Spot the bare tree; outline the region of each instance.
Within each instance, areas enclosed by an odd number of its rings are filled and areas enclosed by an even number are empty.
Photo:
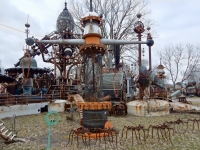
[[[200,48],[191,44],[187,44],[184,46],[182,46],[182,44],[174,46],[174,45],[167,47],[162,51],[159,52],[159,56],[162,60],[162,62],[165,67],[165,68],[169,74],[169,80],[171,80],[175,89],[175,85],[178,80],[181,82],[183,82],[189,78],[195,70],[195,66],[199,63],[200,59]]]
[[[144,19],[149,13],[150,12],[146,9],[147,3],[148,5],[148,0],[93,0],[93,10],[98,14],[103,17],[104,24],[101,26],[102,36],[104,38],[126,40],[124,39],[135,40],[136,36],[133,30],[134,28],[134,24],[137,20],[136,14],[140,13],[142,14]],[[89,9],[89,0],[77,1],[71,0],[70,7],[69,6],[70,11],[75,18],[76,25],[79,29],[83,30],[79,20],[81,20],[86,11],[87,13]],[[124,45],[122,46],[121,47],[121,57],[125,59],[130,60],[129,58],[133,58],[132,60],[138,61],[137,60],[137,52],[131,53],[134,55],[127,55],[127,51],[137,51],[137,47],[135,46],[128,45]],[[141,20],[151,26],[151,21],[147,20]],[[105,54],[104,62],[107,63],[106,58],[108,58],[108,53]],[[111,48],[108,49],[112,49],[112,46]]]

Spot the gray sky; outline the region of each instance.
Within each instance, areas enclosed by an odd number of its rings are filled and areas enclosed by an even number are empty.
[[[55,30],[56,26],[56,20],[58,16],[64,7],[64,0],[0,0],[0,55],[0,59],[4,68],[8,68],[13,67],[16,62],[22,57],[24,53],[22,49],[26,47],[25,41],[26,35],[24,32],[25,28],[24,24],[27,22],[28,14],[29,16],[28,23],[31,25],[30,30],[30,34],[34,34],[34,37],[41,39],[45,35]],[[199,4],[199,0],[149,0],[148,10],[151,10],[150,18],[154,20],[157,25],[151,28],[156,31],[157,35],[154,39],[155,44],[152,48],[152,64],[159,64],[157,55],[156,57],[156,52],[163,49],[167,46],[171,44],[186,44],[184,43],[198,44],[200,37],[200,25],[199,27],[200,19],[199,15],[200,13]],[[51,66],[53,65],[48,65],[42,62],[41,56],[35,56],[39,67]],[[2,24],[19,30],[20,31],[13,30],[2,25]]]

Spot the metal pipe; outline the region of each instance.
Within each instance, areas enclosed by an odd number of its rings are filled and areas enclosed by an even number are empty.
[[[63,44],[78,45],[86,44],[85,41],[85,39],[66,39],[62,40],[34,40],[35,43],[39,43],[52,44]],[[100,39],[101,44],[109,45],[122,44],[147,44],[147,41],[133,41],[123,40],[107,39]]]
[[[174,92],[169,96],[172,97],[173,97],[181,93],[181,92],[182,91],[178,90]]]
[[[102,39],[99,41],[103,44],[107,45],[120,44],[118,45],[123,44],[147,44],[147,41],[136,41],[122,40],[108,39]]]
[[[34,40],[35,43],[39,43],[52,44],[65,44],[78,45],[85,44],[85,40],[83,39],[69,39],[65,40],[67,39],[59,40],[36,40],[38,39]]]
[[[112,67],[112,49],[109,49],[111,50],[107,50],[109,51],[108,55],[109,59],[109,69],[113,68]]]
[[[139,77],[141,77],[141,73],[140,68],[142,64],[141,61],[141,43],[138,43],[139,57],[138,61],[139,67]],[[143,100],[143,90],[144,90],[141,86],[140,84],[139,89],[139,100]],[[142,36],[140,32],[138,35],[138,42],[141,42],[141,36]]]
[[[92,54],[92,66],[93,80],[93,102],[95,99],[95,92],[96,94],[95,89],[95,73],[94,62],[95,64],[94,60],[95,62],[94,58],[94,54]]]
[[[149,46],[149,71],[153,70],[152,69],[151,56],[151,46]]]

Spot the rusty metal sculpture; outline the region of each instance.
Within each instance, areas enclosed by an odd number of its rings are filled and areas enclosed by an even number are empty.
[[[180,119],[178,119],[174,121],[166,121],[165,123],[170,125],[173,126],[174,131],[173,129],[173,136],[176,131],[176,133],[180,133],[182,132],[180,131],[185,131],[181,133],[184,133],[185,133],[188,128],[188,121],[187,120],[183,120],[179,118]],[[187,129],[185,130],[183,130],[184,124],[187,124]],[[182,129],[181,130],[177,130],[181,127],[177,125],[180,125],[181,124],[182,125]]]
[[[89,147],[93,144],[97,145],[98,144],[104,144],[106,147],[106,144],[110,144],[110,146],[119,146],[118,144],[119,142],[121,146],[126,142],[130,142],[133,144],[131,145],[147,143],[149,140],[154,139],[158,142],[161,143],[161,141],[167,141],[173,145],[172,136],[175,136],[175,133],[185,133],[183,132],[189,131],[189,124],[192,128],[192,131],[200,130],[199,125],[200,120],[199,118],[187,119],[178,119],[173,121],[166,121],[163,123],[156,125],[149,125],[146,129],[143,125],[139,124],[138,126],[124,126],[121,132],[121,136],[118,140],[118,136],[119,132],[114,128],[106,128],[108,129],[96,128],[90,129],[82,127],[74,129],[71,130],[69,134],[67,146],[71,146],[75,141],[78,148],[79,147],[81,143],[88,147]],[[187,127],[187,130],[183,130],[183,126]],[[178,131],[175,129],[177,128],[181,129]],[[179,127],[182,126],[182,128]],[[73,140],[76,139],[76,141]]]
[[[195,123],[196,123],[199,131],[200,127],[199,129],[200,118],[196,119],[198,118],[194,118],[192,119],[188,119],[188,123],[191,122],[192,122],[192,132],[195,128]],[[187,123],[187,127],[188,129],[188,125]]]
[[[137,127],[131,126],[124,126],[124,127],[122,131],[122,135],[121,140],[123,137],[125,131],[126,135],[125,137],[127,140],[128,136],[128,131],[131,131],[132,145],[134,144],[134,136],[135,138],[138,143],[142,143],[142,139],[143,140],[145,144],[150,134],[151,131],[152,140],[154,136],[154,130],[156,130],[158,141],[159,143],[160,141],[160,134],[162,137],[162,139],[166,139],[167,141],[167,139],[172,143],[171,139],[171,135],[170,131],[172,130],[173,132],[173,128],[168,125],[165,123],[158,125],[151,125],[147,128],[145,130],[144,126],[140,125],[136,126]],[[141,130],[143,134],[143,138],[141,135]]]
[[[137,142],[141,143],[141,138],[140,131],[143,131],[143,138],[145,143],[146,141],[146,134],[145,136],[146,129],[143,127],[145,126],[139,125],[135,127],[133,126],[124,126],[123,131],[122,129],[122,134],[121,138],[123,138],[124,132],[126,133],[126,140],[128,136],[128,132],[130,129],[131,132],[132,144],[133,146],[134,140],[134,135],[136,140],[137,140]]]
[[[152,140],[154,135],[154,130],[156,130],[158,141],[159,143],[161,138],[160,139],[160,135],[161,135],[163,139],[167,139],[172,143],[171,139],[171,135],[170,131],[172,130],[173,131],[175,130],[171,127],[170,126],[169,124],[163,123],[164,124],[156,125],[150,125],[148,129],[146,130],[148,130],[148,134],[146,138],[147,139],[149,135],[149,130],[151,129]],[[167,133],[166,131],[167,129]]]
[[[71,34],[71,30],[64,29],[62,34],[55,35],[57,34],[55,32],[45,37],[41,40],[34,39],[26,37],[26,43],[31,46],[35,53],[39,51],[42,55],[44,62],[50,62],[54,64],[56,69],[57,67],[60,71],[60,77],[64,85],[66,83],[65,79],[69,79],[66,72],[66,66],[70,64],[76,63],[80,63],[79,59],[76,60],[75,53],[74,53],[76,48],[79,49],[79,53],[80,59],[84,61],[82,72],[83,74],[84,91],[83,96],[86,102],[79,102],[77,103],[79,110],[83,111],[83,116],[80,121],[82,127],[75,129],[70,132],[70,137],[76,136],[78,142],[78,138],[81,137],[83,141],[87,145],[86,139],[89,139],[90,144],[90,138],[104,139],[106,145],[106,137],[112,137],[114,133],[115,129],[113,128],[112,123],[107,120],[107,111],[112,107],[112,103],[109,101],[105,101],[103,102],[99,100],[104,96],[102,92],[100,92],[101,85],[102,71],[102,57],[106,52],[106,45],[134,44],[139,44],[139,52],[140,58],[139,63],[139,67],[141,67],[141,44],[147,44],[148,47],[152,46],[154,42],[152,38],[148,38],[146,42],[141,41],[141,35],[144,31],[144,26],[140,21],[136,22],[134,30],[138,35],[138,41],[119,40],[113,39],[103,39],[101,34],[101,26],[103,22],[102,18],[96,13],[92,9],[92,0],[90,0],[90,11],[81,19],[81,23],[84,28],[84,31],[82,39],[77,39]],[[114,109],[113,113],[116,115],[122,112],[125,116],[127,113],[127,108],[125,103],[121,103]],[[49,54],[47,48],[51,46],[53,47],[54,52],[50,54],[48,59],[44,59],[44,54]],[[140,87],[140,91],[147,85],[142,80]],[[140,125],[136,129],[137,132],[143,129]],[[127,82],[127,89],[131,87],[128,86],[129,82]],[[142,17],[139,13],[138,18]],[[116,92],[116,98],[119,93]],[[143,96],[142,94],[140,99],[142,100]],[[66,9],[62,10],[66,12]],[[72,60],[68,58],[74,58]],[[58,35],[62,35],[61,37]],[[80,47],[77,45],[81,45]],[[55,47],[59,47],[56,49]],[[148,74],[150,73],[148,70]],[[129,92],[126,93],[130,94]]]
[[[116,129],[114,128],[103,129],[101,128],[87,129],[89,128],[79,127],[81,128],[72,129],[70,132],[68,139],[69,139],[67,145],[68,146],[72,145],[74,137],[75,139],[76,137],[77,147],[79,147],[79,138],[83,139],[82,140],[82,143],[86,146],[90,146],[92,140],[94,140],[96,144],[98,140],[99,142],[99,147],[101,142],[103,139],[104,144],[107,144],[107,140],[111,145],[114,141],[114,136],[116,136],[115,132],[116,132]],[[116,141],[115,141],[117,144],[117,137],[115,137]]]

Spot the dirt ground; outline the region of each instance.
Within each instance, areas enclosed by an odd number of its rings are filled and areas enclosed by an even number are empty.
[[[67,118],[70,114],[66,112],[62,112],[64,113],[59,113],[60,117],[60,121],[56,125],[52,127],[50,143],[51,150],[118,150],[158,150],[195,150],[199,149],[200,145],[200,114],[179,113],[175,113],[163,116],[140,117],[128,115],[115,117],[116,116],[108,116],[108,120],[110,120],[116,129],[115,135],[111,137],[104,140],[104,137],[100,140],[86,140],[86,143],[80,136],[77,143],[77,138],[75,135],[73,138],[69,137],[70,132],[72,129],[76,129],[80,127],[80,120],[79,113],[75,111],[73,120],[68,120]],[[45,120],[46,113],[42,113],[37,115],[23,116],[17,116],[15,122],[15,126],[17,137],[25,138],[27,142],[4,143],[1,139],[0,149],[7,150],[45,150],[47,147],[49,128]],[[132,136],[132,130],[123,130],[124,126],[128,127],[135,127],[139,125],[143,126],[147,130],[151,124],[155,126],[162,124],[167,121],[169,122],[172,121],[181,120],[188,121],[188,119],[194,119],[198,120],[195,122],[189,121],[188,126],[184,123],[174,124],[176,125],[171,126],[174,130],[174,135],[171,129],[169,134],[168,130],[164,131],[164,137],[161,132],[157,134],[160,131],[154,130],[152,139],[152,130],[149,130],[150,134],[147,139],[144,135],[142,131],[140,131],[140,140],[138,132],[135,134],[133,131],[133,139]],[[13,126],[13,118],[2,119],[10,130],[14,129]],[[186,100],[195,102],[195,105],[200,105],[200,98],[193,97]],[[109,139],[113,137],[113,141]],[[124,137],[127,133],[127,138]],[[70,143],[68,143],[70,139]]]

